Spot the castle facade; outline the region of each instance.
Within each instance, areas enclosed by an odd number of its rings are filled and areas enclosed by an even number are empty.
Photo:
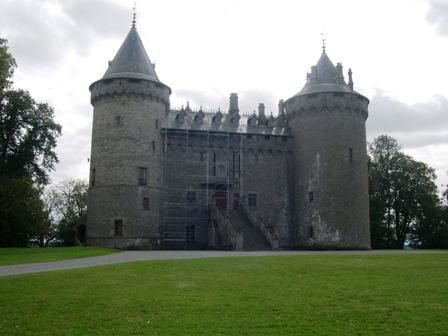
[[[86,232],[87,244],[123,248],[160,249],[226,249],[249,250],[290,248],[335,249],[370,249],[365,120],[368,115],[368,99],[354,90],[351,69],[346,83],[341,63],[334,66],[324,49],[319,61],[312,67],[302,90],[293,97],[278,103],[278,115],[267,115],[263,103],[259,104],[257,113],[245,114],[239,110],[237,93],[230,94],[228,111],[190,108],[189,103],[178,109],[170,108],[171,89],[159,79],[134,24],[103,77],[90,85],[91,101],[94,108]]]

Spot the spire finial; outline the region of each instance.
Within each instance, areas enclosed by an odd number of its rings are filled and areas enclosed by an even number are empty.
[[[324,33],[321,33],[322,39],[322,53],[325,54],[326,54],[326,41]]]
[[[135,29],[136,27],[136,1],[134,1],[133,12],[132,28]]]

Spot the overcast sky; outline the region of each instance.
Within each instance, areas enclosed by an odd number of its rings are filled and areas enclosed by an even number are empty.
[[[229,92],[239,92],[241,112],[252,112],[261,101],[275,114],[279,99],[287,99],[303,87],[308,69],[317,62],[321,52],[321,33],[326,35],[327,52],[333,63],[342,62],[345,74],[349,67],[353,69],[355,88],[371,100],[367,131],[369,140],[380,134],[388,134],[396,138],[407,153],[437,169],[438,185],[448,184],[448,60],[448,0],[308,0],[245,1],[239,0],[214,1],[206,0],[138,0],[137,5],[137,28],[161,81],[172,88],[171,105],[179,106],[190,100],[190,106],[227,109]],[[69,177],[87,178],[90,149],[92,110],[89,100],[88,85],[103,75],[131,26],[133,0],[0,0],[0,37],[8,39],[10,48],[18,64],[14,79],[15,87],[28,89],[36,100],[50,103],[55,109],[57,121],[63,125],[63,135],[58,144],[59,165],[51,177],[55,183]]]

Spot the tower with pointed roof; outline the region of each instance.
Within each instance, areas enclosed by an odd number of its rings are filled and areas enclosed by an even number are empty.
[[[169,249],[270,249],[283,248],[370,249],[366,140],[365,122],[368,115],[368,99],[354,90],[352,71],[348,70],[348,83],[344,78],[342,63],[332,64],[324,45],[322,55],[309,74],[302,90],[286,101],[280,100],[276,117],[261,101],[257,112],[240,111],[238,93],[230,93],[228,110],[195,108],[193,99],[180,108],[170,108],[171,89],[159,80],[136,29],[134,13],[131,29],[102,78],[90,84],[91,102],[94,108],[86,232],[87,244],[120,248]]]
[[[169,108],[169,97],[172,90],[160,81],[142,43],[136,28],[134,15],[132,26],[120,48],[102,78],[90,85],[91,103],[94,107],[90,164],[90,184],[88,200],[87,244],[116,247],[131,247],[158,248],[160,240],[161,207],[163,178],[160,126]]]
[[[365,122],[368,116],[368,99],[353,89],[352,73],[349,69],[349,84],[345,82],[342,64],[333,65],[324,48],[320,59],[307,76],[306,84],[301,91],[285,102],[285,108],[293,140],[293,206],[294,218],[291,224],[290,239],[292,245],[305,248],[315,248],[366,249],[370,248],[368,189],[367,170],[366,137]]]

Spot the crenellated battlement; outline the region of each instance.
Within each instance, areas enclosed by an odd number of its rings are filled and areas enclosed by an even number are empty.
[[[129,96],[133,95],[140,96],[144,96],[149,99],[162,102],[167,106],[169,106],[169,97],[171,90],[169,87],[161,83],[142,79],[130,78],[116,78],[112,79],[103,79],[93,83],[90,87],[91,95],[91,104],[94,105],[98,100],[114,96],[124,95]]]
[[[288,100],[285,105],[285,108],[288,118],[293,118],[299,115],[302,117],[307,116],[311,116],[317,113],[343,113],[361,117],[365,121],[368,116],[368,99],[358,94],[339,92],[329,92],[325,93],[320,93],[296,96]]]

